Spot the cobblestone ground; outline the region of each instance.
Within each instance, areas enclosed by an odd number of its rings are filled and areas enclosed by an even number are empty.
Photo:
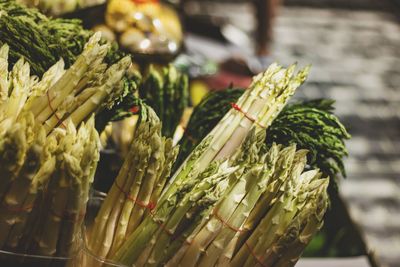
[[[297,61],[300,65],[313,63],[312,73],[306,85],[298,92],[296,96],[309,98],[328,97],[336,100],[336,112],[348,128],[353,137],[348,143],[350,155],[346,162],[348,178],[341,183],[341,191],[349,206],[351,216],[361,228],[370,249],[376,252],[378,260],[386,266],[400,267],[400,95],[400,28],[394,18],[388,13],[364,11],[329,10],[292,7],[282,8],[276,23],[275,32],[276,38],[273,50],[274,56],[280,63],[287,64]]]

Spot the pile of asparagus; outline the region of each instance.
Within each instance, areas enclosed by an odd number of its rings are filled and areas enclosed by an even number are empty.
[[[185,109],[188,105],[189,98],[188,87],[188,79],[187,75],[181,73],[171,64],[166,66],[149,65],[145,71],[142,83],[139,87],[139,94],[141,98],[145,100],[146,103],[154,109],[156,113],[162,121],[162,135],[169,137],[173,137],[177,126],[179,125],[181,118]]]
[[[14,0],[0,0],[0,44],[8,44],[10,48],[9,55],[9,65],[12,67],[22,57],[31,65],[31,74],[36,75],[40,77],[62,57],[66,68],[70,68],[82,52],[89,39],[93,34],[91,31],[84,29],[80,20],[74,19],[48,18],[36,9],[27,7],[18,3]],[[126,73],[123,79],[123,86],[122,91],[114,96],[113,102],[116,105],[111,105],[111,101],[101,113],[96,115],[96,128],[101,132],[107,124],[111,121],[119,120],[133,114],[130,110],[137,100],[134,95],[140,80],[140,74],[131,67],[130,71]],[[126,54],[119,50],[117,43],[110,43],[104,61],[108,67],[120,61]],[[101,44],[108,43],[103,38]]]
[[[348,154],[345,144],[345,140],[351,138],[346,129],[337,116],[333,113],[334,107],[333,108],[334,101],[329,99],[316,99],[297,101],[287,105],[269,127],[265,142],[270,147],[274,142],[279,144],[286,145],[296,144],[298,148],[309,150],[308,157],[308,164],[312,167],[320,169],[326,176],[330,176],[332,182],[331,187],[336,182],[335,178],[340,174],[346,176],[345,172],[343,160]],[[174,168],[178,168],[183,161],[190,153],[201,141],[218,123],[231,107],[231,103],[235,103],[244,92],[244,89],[233,89],[229,88],[225,90],[210,92],[194,110],[191,116],[182,139],[179,141],[180,149]]]
[[[8,55],[8,45],[3,45],[0,50],[0,198],[2,204],[0,208],[0,249],[49,256],[70,256],[80,243],[80,233],[90,189],[99,157],[99,136],[94,127],[94,114],[110,103],[121,90],[123,77],[131,62],[128,56],[108,68],[103,61],[109,46],[100,44],[100,35],[95,33],[70,69],[64,70],[63,59],[48,70],[41,79],[30,75],[30,65],[21,58],[9,72]]]
[[[91,251],[100,257],[105,258],[111,258],[122,245],[126,237],[132,233],[142,221],[148,211],[152,209],[156,204],[170,174],[171,168],[177,154],[177,148],[172,146],[172,139],[161,136],[161,122],[150,107],[147,113],[146,120],[141,122],[135,132],[135,135],[129,152],[120,171],[101,208],[96,218],[93,226],[89,229],[88,242],[88,246]],[[89,266],[94,266],[94,263],[85,263]]]
[[[294,75],[295,65],[285,69],[273,64],[265,73],[259,75],[237,103],[190,155],[164,188],[160,198],[153,179],[142,178],[149,169],[137,167],[152,162],[148,157],[139,156],[144,150],[137,147],[141,140],[133,141],[130,153],[136,154],[137,164],[132,164],[132,159],[127,160],[103,205],[88,236],[89,248],[95,255],[128,265],[143,266],[258,266],[293,266],[314,233],[320,228],[328,201],[327,192],[328,180],[318,170],[304,171],[307,161],[307,150],[297,150],[295,145],[285,147],[274,144],[269,149],[265,144],[266,129],[277,116],[297,87],[303,83],[308,72],[307,68]],[[165,182],[165,168],[153,168],[152,174]],[[134,171],[130,171],[131,177],[124,172],[131,163],[134,167]],[[119,212],[126,206],[128,212]],[[97,233],[104,233],[101,239]]]

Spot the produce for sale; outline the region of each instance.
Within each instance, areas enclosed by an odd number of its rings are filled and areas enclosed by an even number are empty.
[[[189,98],[188,87],[188,79],[187,75],[180,73],[171,63],[170,65],[163,67],[162,66],[150,65],[145,72],[142,83],[139,87],[139,95],[147,104],[153,108],[162,122],[162,135],[169,137],[173,137],[173,136],[185,109],[188,105]]]
[[[64,70],[64,63],[62,59],[43,74],[42,78],[30,75],[30,65],[22,58],[16,62],[9,72],[9,47],[6,43],[0,50],[0,99],[0,170],[0,196],[2,203],[0,210],[0,249],[46,256],[70,256],[80,248],[81,240],[81,228],[84,217],[90,189],[99,157],[99,136],[94,127],[94,114],[112,103],[114,98],[120,94],[123,87],[123,78],[131,63],[130,57],[125,57],[109,67],[103,61],[109,48],[109,44],[100,44],[100,34],[94,34],[85,46],[83,51],[69,69]]]
[[[303,83],[307,76],[309,68],[302,69],[295,75],[295,64],[286,69],[273,63],[266,71],[255,77],[252,84],[239,99],[233,107],[222,119],[216,126],[188,157],[182,165],[172,177],[172,181],[164,193],[164,197],[175,191],[178,186],[186,179],[193,179],[196,175],[202,171],[213,161],[227,158],[233,154],[243,141],[252,127],[257,126],[261,130],[269,127],[298,87]]]
[[[148,108],[146,118],[140,122],[136,129],[132,144],[122,167],[97,216],[93,225],[89,231],[88,242],[88,246],[91,251],[100,257],[105,258],[111,258],[125,241],[126,236],[130,235],[140,224],[145,216],[156,204],[169,176],[172,164],[177,154],[177,148],[172,146],[172,140],[162,136],[161,131],[161,123],[157,116],[151,108]]]
[[[248,265],[263,264],[269,262],[290,266],[294,265],[311,236],[319,229],[328,201],[326,190],[329,181],[317,170],[303,172],[307,162],[307,150],[297,150],[295,145],[285,147],[274,144],[269,148],[265,145],[266,133],[265,129],[279,113],[290,96],[306,77],[307,68],[294,75],[294,65],[287,69],[283,69],[277,65],[273,65],[264,73],[256,77],[253,84],[225,117],[196,148],[164,189],[162,195],[151,202],[149,197],[144,201],[138,197],[139,187],[152,188],[155,178],[145,178],[145,168],[138,167],[152,162],[141,156],[142,149],[133,145],[141,143],[141,137],[150,139],[144,132],[135,138],[129,153],[137,158],[137,164],[128,164],[132,159],[127,159],[113,187],[115,192],[109,194],[108,200],[114,198],[114,202],[106,200],[89,235],[89,248],[95,255],[128,265],[143,266],[228,266],[232,264],[242,265],[243,258],[250,259]],[[129,165],[143,172],[131,171],[135,178],[118,179],[126,176],[125,172]],[[294,250],[285,256],[285,247],[290,247]],[[133,230],[128,230],[131,219],[135,222]],[[127,214],[121,211],[128,202]],[[137,211],[130,209],[139,202]],[[145,190],[143,196],[149,196],[150,190]],[[141,123],[135,133],[140,132]],[[98,233],[105,233],[99,239]],[[126,182],[134,186],[126,187]],[[259,233],[269,232],[266,236]],[[118,248],[110,248],[116,244]]]
[[[254,127],[240,149],[230,160],[214,162],[194,180],[185,180],[178,189],[158,205],[153,214],[149,215],[129,237],[127,241],[112,259],[128,265],[146,266],[242,266],[241,264],[248,266],[293,266],[297,261],[305,245],[309,242],[312,235],[319,229],[328,201],[327,192],[328,178],[322,179],[318,171],[303,172],[306,162],[306,150],[296,150],[295,146],[285,147],[274,145],[267,152],[263,144],[265,132],[256,133]],[[287,248],[292,249],[289,254]]]
[[[324,174],[333,178],[339,173],[345,176],[345,170],[343,164],[343,159],[348,153],[344,141],[350,137],[345,128],[339,120],[333,113],[333,108],[334,101],[327,99],[315,99],[317,100],[300,101],[288,104],[277,117],[273,122],[267,131],[266,142],[267,146],[271,146],[273,142],[287,146],[295,143],[299,149],[308,149],[308,164],[315,168],[319,168]],[[210,92],[194,110],[185,131],[185,133],[179,143],[180,149],[177,162],[174,168],[178,168],[184,159],[231,108],[231,103],[235,103],[244,92],[242,89],[226,89],[228,90]]]
[[[172,8],[160,1],[148,0],[110,0],[107,5],[107,9],[105,19],[107,24],[101,26],[107,31],[112,30],[121,47],[140,56],[146,55],[157,55],[157,60],[168,58],[169,59],[174,56],[179,52],[183,42],[183,36],[182,27],[178,16]]]
[[[85,45],[93,33],[83,28],[80,20],[60,19],[56,19],[48,18],[35,9],[30,9],[16,3],[15,0],[0,0],[0,44],[9,44],[9,62],[12,67],[22,56],[30,65],[32,74],[42,77],[44,73],[62,58],[67,69],[71,66],[82,52]],[[96,116],[96,127],[100,132],[109,121],[114,121],[131,115],[130,110],[137,98],[133,95],[136,89],[140,79],[140,75],[132,68],[124,74],[122,91],[114,97],[100,114]],[[120,61],[126,55],[118,50],[118,46],[114,43],[107,45],[107,48],[104,62],[108,67]],[[101,45],[106,45],[107,41],[100,39]]]
[[[93,179],[99,156],[99,138],[94,126],[94,118],[89,119],[87,123],[82,123],[78,130],[70,121],[65,129],[57,128],[53,135],[46,138],[44,126],[35,122],[32,112],[22,112],[13,124],[3,131],[0,148],[0,164],[3,170],[0,182],[2,204],[0,210],[0,249],[5,250],[47,256],[57,256],[68,257],[74,254],[81,246],[81,229],[89,193],[89,189]]]

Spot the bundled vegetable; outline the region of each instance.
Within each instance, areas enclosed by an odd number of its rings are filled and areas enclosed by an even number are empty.
[[[268,152],[263,145],[265,132],[258,132],[253,128],[240,150],[229,160],[217,161],[211,164],[193,180],[186,180],[168,197],[159,203],[154,213],[148,216],[131,235],[112,260],[129,265],[144,266],[241,266],[294,266],[313,234],[320,228],[328,200],[326,191],[329,179],[321,179],[321,174],[317,171],[303,172],[306,162],[306,151],[302,150],[296,151],[295,146],[284,148],[274,144]]]
[[[295,91],[304,81],[308,73],[309,68],[305,68],[294,75],[295,69],[295,65],[290,66],[288,69],[284,69],[276,64],[272,64],[266,71],[255,77],[251,85],[233,106],[233,107],[222,119],[217,125],[187,158],[186,160],[172,177],[172,181],[164,193],[163,198],[176,190],[184,180],[194,178],[212,162],[218,160],[230,157],[240,145],[252,127],[257,125],[261,129],[265,129],[269,127],[273,121],[279,114]]]
[[[104,58],[109,46],[99,44],[100,34],[94,34],[86,45],[84,50],[70,69],[64,70],[63,59],[58,62],[44,74],[40,82],[37,77],[30,77],[29,64],[20,58],[9,75],[5,69],[3,74],[5,78],[5,86],[13,86],[9,98],[3,89],[3,103],[0,109],[0,129],[6,129],[3,125],[12,123],[23,109],[31,111],[35,117],[36,122],[44,125],[46,134],[50,134],[53,129],[58,126],[65,127],[65,120],[71,120],[76,126],[92,114],[112,105],[115,98],[120,94],[123,89],[122,79],[131,63],[130,57],[125,57],[117,63],[108,68],[103,62]],[[9,48],[6,44],[2,49],[4,56]]]
[[[142,266],[198,266],[229,265],[242,260],[242,246],[251,242],[261,255],[271,250],[277,253],[264,260],[271,261],[285,252],[277,251],[275,247],[294,246],[295,250],[281,262],[289,266],[294,265],[308,239],[301,236],[306,233],[311,235],[319,229],[327,205],[326,190],[328,179],[321,179],[321,174],[317,171],[303,173],[306,163],[306,151],[302,150],[297,151],[295,146],[284,148],[279,145],[273,145],[268,151],[265,145],[265,129],[279,113],[295,90],[304,80],[307,73],[307,68],[294,75],[294,65],[287,69],[283,69],[277,65],[272,65],[266,72],[256,77],[252,85],[233,108],[192,153],[165,188],[163,194],[153,202],[143,202],[138,196],[136,186],[132,187],[128,194],[118,177],[125,177],[126,162],[113,186],[115,199],[113,207],[110,201],[104,203],[89,237],[89,244],[97,244],[90,247],[96,255],[129,265]],[[122,214],[117,218],[125,199],[129,199],[135,203],[139,200],[143,209],[152,203],[150,210],[146,213],[128,209],[129,214]],[[132,218],[137,223],[132,231],[116,231],[117,220],[124,227],[128,224],[126,218]],[[143,179],[143,172],[133,171],[140,186],[153,187],[153,179]],[[138,163],[132,165],[137,167],[152,161],[139,158],[142,150],[132,145],[130,154],[136,155]],[[266,235],[259,243],[268,245],[260,247],[252,238],[264,230],[269,231],[270,235]],[[121,238],[116,249],[109,253],[110,246],[114,245],[113,239],[121,233]],[[102,232],[107,233],[100,239],[94,235]],[[254,255],[250,249],[247,253],[247,259]],[[308,207],[308,213],[302,213],[302,207]],[[297,234],[292,234],[297,224]],[[135,184],[135,180],[128,182]]]
[[[151,65],[146,69],[142,83],[139,88],[139,94],[141,98],[145,100],[147,104],[153,108],[162,121],[162,135],[169,137],[173,137],[173,136],[182,116],[184,111],[188,104],[189,95],[188,92],[188,79],[187,75],[181,73],[171,64],[165,67],[162,67]]]
[[[0,43],[7,43],[10,47],[10,55],[9,59],[11,67],[22,57],[31,65],[32,74],[42,77],[46,70],[58,62],[62,58],[67,69],[71,66],[82,52],[85,45],[93,33],[82,28],[81,21],[77,20],[57,19],[50,19],[43,15],[35,9],[30,9],[16,3],[15,0],[0,0]],[[105,125],[110,121],[118,120],[132,114],[129,110],[135,102],[134,92],[140,79],[140,75],[132,69],[124,74],[122,90],[111,99],[101,114],[96,117],[96,127],[100,130],[104,129]],[[117,45],[115,43],[107,45],[104,57],[104,62],[109,66],[121,60],[126,55],[119,51]],[[106,44],[106,40],[100,40],[102,45]]]
[[[202,100],[194,109],[182,138],[179,142],[180,148],[177,160],[174,165],[174,169],[176,169],[182,164],[185,159],[193,150],[219,122],[222,118],[231,108],[231,103],[235,103],[244,92],[244,89],[236,89],[228,88],[224,90],[211,92],[205,96]]]
[[[332,113],[334,101],[325,99],[318,99],[309,101],[301,101],[287,105],[269,127],[266,139],[266,145],[271,146],[274,142],[287,146],[295,143],[299,148],[309,150],[308,159],[308,164],[315,168],[319,168],[324,174],[333,178],[339,173],[345,176],[345,171],[343,165],[343,158],[348,154],[343,140],[350,138],[350,136],[337,117]],[[217,91],[209,93],[194,110],[187,127],[184,135],[180,142],[180,152],[174,168],[178,168],[184,159],[230,109],[232,104],[245,92],[241,89],[228,89],[223,91]]]
[[[147,112],[146,120],[142,120],[135,131],[135,135],[129,152],[120,171],[97,216],[94,224],[89,231],[88,244],[90,250],[97,255],[104,258],[113,256],[123,243],[126,237],[133,232],[142,221],[145,215],[154,208],[170,173],[171,168],[177,154],[177,148],[173,148],[171,139],[167,139],[161,135],[161,123],[152,109],[150,107]],[[92,262],[90,266],[95,265]]]
[[[95,34],[90,39],[81,54],[69,69],[65,70],[63,59],[58,62],[46,72],[40,80],[37,76],[30,76],[30,65],[21,58],[8,72],[9,46],[4,44],[0,50],[0,165],[2,170],[0,182],[0,197],[3,202],[0,212],[0,248],[9,250],[48,256],[69,256],[75,252],[80,241],[80,233],[90,189],[99,157],[99,136],[94,127],[94,114],[110,104],[123,88],[123,78],[131,63],[130,57],[126,57],[107,68],[104,58],[109,48],[108,44],[100,44],[100,34]]]
[[[75,253],[81,244],[80,233],[88,199],[89,189],[93,179],[99,155],[99,138],[94,126],[93,116],[87,123],[83,123],[77,132],[72,122],[68,123],[67,129],[57,129],[51,137],[46,138],[44,126],[36,123],[32,112],[23,112],[17,119],[15,124],[4,131],[0,151],[0,165],[6,171],[2,173],[0,182],[2,205],[0,212],[0,248],[6,250],[48,256],[59,256],[68,257]]]

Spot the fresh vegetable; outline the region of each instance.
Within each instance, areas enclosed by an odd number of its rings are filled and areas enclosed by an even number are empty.
[[[69,69],[64,70],[64,63],[62,59],[44,73],[42,79],[30,75],[30,65],[21,58],[8,72],[9,46],[5,44],[0,49],[1,102],[0,107],[0,167],[2,171],[0,177],[0,200],[3,202],[0,209],[0,249],[50,256],[69,256],[77,250],[81,240],[80,233],[90,189],[99,157],[99,136],[94,127],[94,114],[113,102],[114,96],[119,94],[123,87],[122,80],[131,63],[130,57],[125,57],[109,67],[104,62],[104,58],[109,48],[108,44],[100,44],[100,34],[94,34],[85,46],[83,51]]]
[[[99,256],[104,258],[113,256],[123,243],[126,237],[134,231],[142,221],[145,215],[156,203],[166,182],[170,172],[172,164],[177,154],[177,148],[172,146],[172,140],[166,138],[161,135],[161,122],[151,108],[148,108],[147,113],[146,120],[142,120],[136,129],[134,138],[129,152],[119,173],[100,210],[90,231],[89,240],[88,245],[92,252]],[[99,235],[99,233],[104,233],[104,235]]]
[[[285,148],[274,144],[268,152],[263,145],[265,132],[256,133],[254,127],[240,151],[228,161],[218,161],[211,164],[194,181],[185,180],[178,189],[164,201],[160,202],[154,213],[146,218],[132,234],[113,259],[128,265],[143,266],[228,266],[255,266],[259,264],[263,266],[294,266],[311,237],[321,227],[323,215],[328,204],[327,190],[328,178],[320,179],[321,175],[318,171],[303,172],[306,162],[306,151],[302,150],[296,151],[295,146]],[[261,218],[254,225],[254,214]],[[260,206],[266,207],[267,210],[256,208]]]
[[[146,70],[142,83],[139,87],[139,94],[142,99],[144,99],[147,104],[153,108],[162,121],[162,135],[172,138],[183,114],[184,110],[187,106],[189,97],[188,90],[188,79],[187,75],[181,73],[171,64],[166,67],[151,65]]]
[[[334,178],[340,173],[345,176],[345,170],[343,164],[343,158],[348,154],[344,141],[350,137],[345,128],[333,113],[333,107],[334,101],[326,99],[318,99],[309,101],[300,101],[293,103],[287,105],[273,122],[267,131],[266,144],[271,147],[273,142],[287,146],[292,144],[296,144],[298,148],[309,150],[308,157],[308,164],[314,168],[318,168],[327,176]],[[180,150],[176,164],[174,168],[179,167],[183,160],[231,108],[231,103],[235,103],[244,92],[242,89],[229,89],[221,91],[210,92],[195,109],[190,119],[184,135],[180,142]]]
[[[173,265],[193,266],[204,261],[205,266],[213,265],[220,260],[219,255],[232,240],[239,240],[234,235],[223,231],[231,217],[234,226],[228,228],[240,227],[247,219],[247,215],[256,208],[257,215],[266,216],[258,206],[271,205],[278,202],[264,195],[277,196],[284,191],[281,185],[295,186],[289,195],[295,199],[298,188],[302,188],[300,176],[306,161],[304,150],[296,154],[300,159],[298,164],[293,166],[293,181],[287,177],[292,163],[285,163],[284,159],[291,158],[282,152],[281,161],[276,161],[280,168],[290,168],[286,171],[274,172],[275,156],[280,151],[280,146],[275,146],[267,153],[264,145],[265,129],[279,113],[295,90],[304,80],[308,70],[303,70],[294,76],[294,65],[287,69],[283,69],[277,65],[272,65],[266,72],[256,77],[252,85],[234,107],[196,148],[173,177],[160,198],[154,212],[148,214],[117,251],[111,259],[130,265],[135,264],[136,266],[151,265],[159,266],[171,260]],[[221,239],[224,244],[219,243],[208,252],[213,257],[202,257],[203,253],[212,242],[220,230],[223,232]],[[285,149],[293,152],[292,160],[296,151],[295,147]],[[276,181],[268,178],[276,174]],[[265,192],[279,192],[271,195]],[[222,250],[213,254],[216,248]],[[318,172],[314,172],[315,176],[319,178]],[[314,187],[303,190],[312,191]],[[290,224],[292,218],[287,218]],[[231,250],[236,246],[230,245]],[[321,189],[321,193],[326,191]]]
[[[213,161],[230,157],[240,145],[250,130],[252,126],[257,125],[261,128],[268,128],[273,121],[279,114],[295,91],[304,81],[308,73],[308,68],[303,69],[294,76],[295,65],[290,66],[287,70],[275,64],[273,64],[264,72],[255,77],[252,84],[239,99],[235,105],[221,120],[217,125],[197,147],[205,149],[200,154],[194,150],[188,157],[171,179],[170,185],[165,192],[163,196],[167,196],[172,192],[186,179],[191,179],[206,168]]]
[[[182,138],[179,142],[180,148],[177,160],[174,165],[174,171],[182,164],[184,160],[201,141],[218,123],[222,118],[231,108],[231,103],[235,103],[240,97],[244,93],[244,89],[235,89],[229,88],[225,90],[211,92],[203,98],[201,102],[195,107],[189,121]]]
[[[80,246],[80,233],[89,193],[89,189],[93,179],[99,155],[99,138],[94,126],[93,116],[87,123],[82,123],[78,132],[72,122],[68,123],[67,129],[56,129],[54,135],[46,138],[44,126],[37,124],[31,112],[22,112],[13,126],[3,131],[0,153],[0,164],[4,170],[1,176],[0,185],[2,189],[1,195],[2,203],[0,210],[0,248],[5,250],[49,256],[59,256],[68,257],[74,254]]]
[[[55,64],[62,58],[67,69],[71,66],[82,52],[85,45],[93,33],[82,28],[81,21],[77,20],[59,19],[50,19],[43,15],[35,9],[30,9],[18,4],[13,0],[0,0],[0,43],[7,43],[10,47],[10,55],[9,59],[11,67],[22,57],[30,64],[32,74],[42,77],[45,71]],[[133,68],[124,75],[122,91],[117,95],[116,94],[106,107],[96,118],[96,128],[100,131],[104,128],[109,121],[121,119],[132,114],[129,110],[135,103],[134,92],[140,79],[140,75]],[[125,55],[119,50],[117,45],[114,43],[108,46],[107,54],[105,57],[105,62],[109,66],[121,60]],[[101,40],[102,45],[106,43],[106,40]]]

